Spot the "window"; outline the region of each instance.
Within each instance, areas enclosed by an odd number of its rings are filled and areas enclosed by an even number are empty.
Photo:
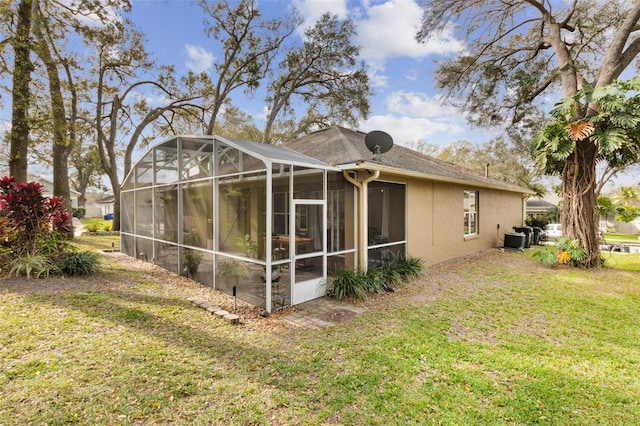
[[[470,191],[464,190],[464,235],[467,236],[478,235],[478,191]]]

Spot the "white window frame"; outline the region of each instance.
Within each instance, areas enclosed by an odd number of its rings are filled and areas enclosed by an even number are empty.
[[[479,213],[479,191],[468,190],[464,190],[463,196],[464,228],[463,226],[464,237],[472,237],[479,234],[479,219],[478,221]],[[473,197],[473,202],[466,200],[471,200]]]

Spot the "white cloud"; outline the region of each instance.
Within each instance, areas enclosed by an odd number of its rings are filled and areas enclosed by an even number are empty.
[[[196,46],[190,44],[186,44],[185,47],[188,59],[186,63],[187,68],[196,73],[202,72],[208,70],[212,66],[215,59],[214,55],[207,51],[202,47]]]
[[[135,90],[132,94],[133,98],[137,101],[144,101],[148,106],[155,107],[166,105],[171,101],[169,97],[164,93],[152,94],[154,93],[143,93]]]
[[[314,25],[315,23],[324,13],[329,12],[334,15],[338,15],[341,20],[347,18],[349,10],[347,6],[347,0],[325,0],[321,1],[315,0],[294,0],[293,4],[303,17],[304,22],[300,29],[301,34],[305,29]]]
[[[366,60],[382,64],[392,58],[409,57],[419,60],[433,54],[446,54],[458,52],[462,49],[463,44],[454,38],[451,31],[446,31],[439,39],[432,39],[424,43],[418,43],[415,38],[421,23],[423,12],[421,7],[414,0],[391,0],[368,7],[365,3],[364,15],[357,19],[358,37],[357,43],[361,46],[361,57]]]
[[[361,130],[365,131],[378,130],[383,130],[391,135],[395,143],[402,145],[422,140],[426,140],[431,143],[442,144],[447,140],[452,142],[460,137],[464,133],[465,129],[461,124],[454,122],[445,122],[428,118],[419,118],[386,114],[388,115],[376,115],[371,117],[361,125]]]
[[[477,139],[476,138],[486,139],[486,135],[471,131],[463,115],[454,108],[442,104],[439,95],[431,96],[422,92],[412,92],[400,90],[390,93],[385,99],[385,113],[373,115],[365,122],[361,123],[361,129],[365,131],[382,130],[390,134],[396,143],[401,145],[424,140],[435,145],[445,145],[463,138]]]
[[[390,113],[404,115],[408,115],[414,117],[436,117],[446,115],[456,116],[458,113],[454,108],[442,105],[439,95],[432,97],[425,93],[415,92],[409,92],[401,90],[390,93],[385,100],[387,109]]]
[[[419,75],[418,71],[414,69],[410,69],[404,74],[405,79],[412,81],[417,81],[419,76]]]

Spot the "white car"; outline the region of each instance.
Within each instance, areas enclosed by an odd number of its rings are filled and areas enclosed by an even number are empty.
[[[545,225],[544,230],[545,236],[547,240],[554,240],[557,238],[562,236],[562,233],[561,224],[555,223],[553,224],[549,224]]]

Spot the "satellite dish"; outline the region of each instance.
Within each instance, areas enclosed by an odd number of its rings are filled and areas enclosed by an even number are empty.
[[[368,133],[365,137],[365,143],[368,149],[374,154],[374,158],[376,161],[380,161],[380,155],[390,150],[393,146],[393,140],[391,136],[387,133],[382,131],[375,130]]]

